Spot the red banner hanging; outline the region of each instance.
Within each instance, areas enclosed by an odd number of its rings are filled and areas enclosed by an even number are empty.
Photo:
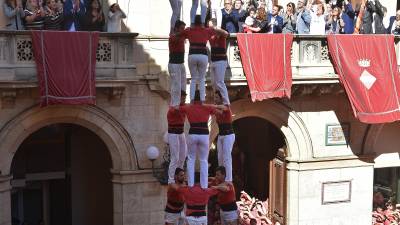
[[[238,33],[237,37],[243,68],[245,73],[251,96],[253,102],[276,97],[286,97],[290,98],[292,81],[291,58],[291,48],[293,39],[293,35],[289,34],[248,34]]]
[[[381,123],[392,122],[400,119],[400,100],[399,95],[400,80],[397,71],[397,63],[394,45],[394,35],[328,35],[328,41],[329,51],[332,57],[334,66],[350,100],[355,115],[361,122],[368,123]]]
[[[37,68],[40,93],[41,99],[40,103],[41,107],[56,104],[95,104],[96,89],[95,84],[96,51],[98,43],[98,33],[82,32],[38,31],[32,31],[32,40],[35,60]]]

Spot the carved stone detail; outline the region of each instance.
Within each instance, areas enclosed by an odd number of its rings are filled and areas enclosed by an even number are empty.
[[[17,61],[33,61],[34,59],[32,43],[32,40],[27,38],[25,39],[17,39],[16,43],[17,51],[16,58],[17,56]]]
[[[303,63],[310,63],[308,64],[315,63],[320,63],[321,61],[321,42],[319,41],[300,41],[300,62]]]
[[[110,41],[99,41],[98,46],[96,52],[96,58],[97,62],[111,62],[112,60],[112,45]]]
[[[327,41],[324,40],[320,43],[322,43],[321,46],[321,60],[322,62],[329,61],[330,61],[330,56],[329,54]]]

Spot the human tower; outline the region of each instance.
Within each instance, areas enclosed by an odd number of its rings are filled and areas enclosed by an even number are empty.
[[[224,78],[227,65],[226,46],[227,32],[216,27],[216,20],[212,19],[205,25],[200,15],[196,15],[191,26],[187,28],[185,23],[180,20],[176,20],[170,34],[169,41],[169,61],[168,68],[171,80],[171,103],[167,114],[168,126],[168,140],[171,158],[168,173],[169,177],[168,181],[167,204],[165,210],[165,224],[170,225],[186,224],[193,225],[207,225],[206,206],[210,197],[216,195],[220,210],[222,224],[238,224],[238,217],[234,187],[232,183],[232,160],[231,153],[235,138],[232,123],[232,116],[229,98]],[[215,116],[219,127],[219,132],[217,145],[219,166],[216,170],[216,177],[208,178],[209,133],[208,122],[211,116]],[[211,46],[211,59],[210,68],[214,92],[214,104],[205,104],[205,77],[209,61],[207,43]],[[185,48],[185,39],[189,41],[188,65],[191,75],[190,92],[190,103],[186,104],[186,74],[184,62]],[[184,125],[186,118],[191,126],[186,140],[184,132]],[[200,171],[195,173],[195,162],[197,158],[200,163]],[[185,174],[184,164],[187,157],[187,168]],[[185,175],[187,175],[187,185],[185,181]]]

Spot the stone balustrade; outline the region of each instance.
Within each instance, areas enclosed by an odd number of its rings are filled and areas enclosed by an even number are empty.
[[[10,84],[17,87],[21,86],[23,87],[36,86],[36,67],[34,59],[31,36],[29,31],[0,31],[0,87],[5,86],[10,87]],[[139,34],[135,33],[100,33],[99,41],[96,53],[96,77],[98,81],[107,80],[126,80],[130,79],[136,68],[133,62],[133,40]]]
[[[168,37],[148,37],[140,36],[136,33],[100,33],[100,38],[97,50],[96,57],[97,62],[96,69],[97,86],[106,86],[113,82],[121,82],[147,80],[157,84],[161,82],[164,90],[167,71],[168,57]],[[0,88],[27,87],[36,87],[36,71],[32,47],[32,43],[29,31],[0,31]],[[338,78],[331,63],[328,50],[327,41],[325,36],[306,35],[295,35],[291,53],[292,64],[293,82],[298,84],[307,83],[338,83]],[[239,50],[236,39],[236,35],[234,34],[229,38],[227,51],[229,67],[227,70],[226,79],[228,85],[246,85],[244,73],[242,67]],[[400,51],[399,42],[400,38],[396,38],[396,51],[398,55]]]

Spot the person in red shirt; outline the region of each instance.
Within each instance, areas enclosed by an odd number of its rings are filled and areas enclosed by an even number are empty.
[[[207,105],[203,104],[200,100],[200,94],[198,90],[196,90],[195,95],[194,102],[191,104],[180,106],[179,110],[185,114],[190,124],[190,128],[188,138],[188,153],[187,168],[188,186],[192,187],[194,184],[194,169],[195,165],[196,155],[199,157],[200,165],[200,182],[202,188],[208,188],[208,165],[209,143],[209,134],[208,123],[210,116],[214,114],[223,109],[219,106],[211,105]]]
[[[187,221],[189,225],[207,225],[207,221],[206,206],[208,203],[210,197],[218,194],[218,190],[214,188],[202,188],[199,183],[200,178],[200,174],[196,171],[195,178],[195,185],[191,187],[189,186],[184,187],[180,187],[174,186],[177,188],[178,192],[182,193],[185,199],[186,206],[186,210],[185,212]]]
[[[186,82],[187,84],[186,72],[184,63],[185,45],[185,38],[178,33],[184,31],[185,27],[185,23],[183,21],[177,20],[174,28],[174,32],[170,34],[169,41],[169,59],[168,70],[170,75],[171,81],[171,92],[170,90],[171,98],[171,105],[175,106],[179,105],[180,101],[180,95],[181,91],[186,92]]]
[[[196,85],[200,86],[199,87],[200,93],[200,97],[201,101],[205,102],[205,77],[207,69],[208,63],[208,56],[207,49],[206,45],[210,38],[217,33],[221,33],[223,31],[220,29],[205,28],[203,23],[202,23],[200,15],[196,15],[194,25],[195,26],[187,28],[182,32],[180,33],[182,36],[189,40],[190,44],[188,60],[188,63],[191,76],[190,93],[190,98],[193,102]]]
[[[218,165],[226,167],[226,181],[232,182],[232,151],[235,140],[235,135],[232,124],[232,113],[229,105],[225,105],[225,109],[223,110],[221,114],[216,114],[216,119],[219,129],[219,133],[217,142],[218,158]],[[222,96],[220,92],[216,91],[214,96],[214,100],[216,105],[222,105],[223,103]]]
[[[183,168],[187,153],[187,148],[185,136],[184,131],[184,126],[186,115],[182,111],[178,110],[177,111],[174,107],[170,107],[167,114],[168,126],[168,142],[170,150],[170,161],[168,173],[169,178],[168,179],[168,183],[174,183],[175,179],[174,178],[174,173],[177,168]],[[186,93],[182,91],[181,94],[181,100],[180,105],[184,107],[185,103]]]
[[[230,33],[223,31],[223,33],[218,33],[212,36],[210,40],[209,40],[211,48],[211,63],[210,72],[214,89],[219,91],[223,95],[223,104],[229,105],[230,103],[227,88],[224,81],[226,69],[228,64],[227,60],[226,49],[227,43],[226,45],[226,40]],[[210,19],[207,25],[211,28],[216,27],[217,23],[216,19]]]
[[[165,225],[183,225],[185,220],[183,212],[184,205],[185,199],[183,193],[178,191],[179,186],[180,187],[184,187],[185,173],[183,169],[181,168],[176,168],[175,173],[175,177],[174,175],[175,182],[173,185],[169,185],[168,187],[167,196],[167,202],[165,210]]]
[[[238,213],[236,201],[236,195],[234,187],[232,183],[225,181],[226,175],[225,167],[221,166],[216,168],[216,173],[215,180],[216,186],[211,186],[219,191],[217,197],[217,203],[220,207],[221,224],[226,225],[238,225]]]

